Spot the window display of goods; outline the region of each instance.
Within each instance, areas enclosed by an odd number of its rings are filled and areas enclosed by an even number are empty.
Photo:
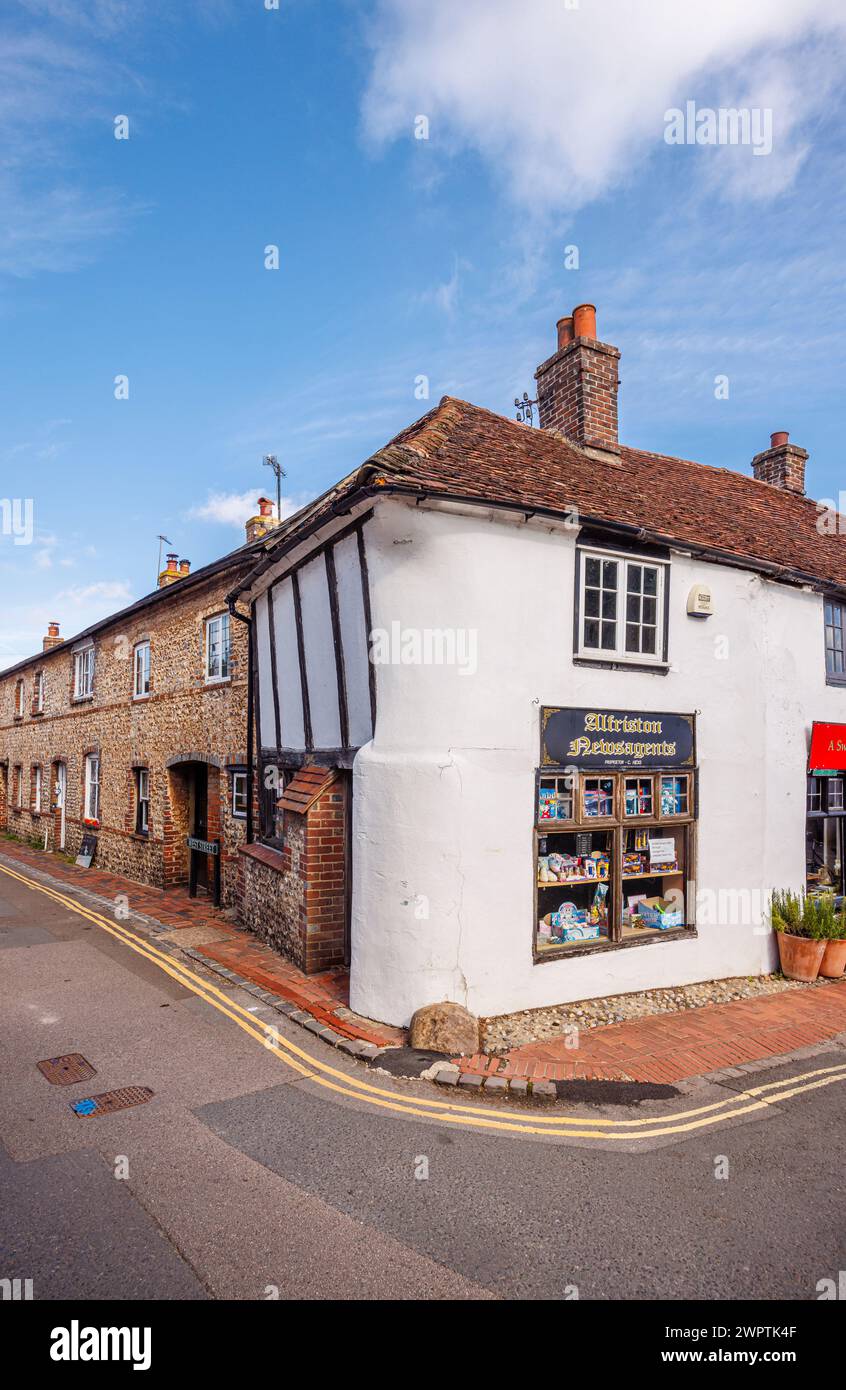
[[[647,926],[665,930],[684,925],[684,915],[681,909],[675,901],[658,897],[647,898],[639,904],[639,915]]]

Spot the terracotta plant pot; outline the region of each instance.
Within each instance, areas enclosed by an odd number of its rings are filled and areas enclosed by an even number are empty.
[[[825,950],[819,971],[819,975],[829,978],[841,978],[846,972],[846,939],[840,940],[827,940]]]
[[[777,932],[781,971],[788,978],[808,982],[815,980],[820,972],[820,966],[828,943],[823,940],[814,940],[789,934],[785,932]]]

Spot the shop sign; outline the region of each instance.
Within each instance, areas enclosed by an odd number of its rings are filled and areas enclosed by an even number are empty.
[[[210,841],[197,837],[190,836],[186,838],[186,844],[189,849],[207,855],[219,855],[219,842],[215,841]]]
[[[543,766],[574,766],[585,769],[646,768],[689,768],[695,765],[694,715],[626,710],[603,710],[587,708],[541,707],[541,762]]]
[[[90,867],[96,851],[97,845],[97,836],[90,833],[83,833],[82,840],[79,853],[76,858],[76,864],[82,867]]]
[[[846,770],[846,725],[830,723],[813,722],[808,767],[808,771],[821,773],[842,771]]]

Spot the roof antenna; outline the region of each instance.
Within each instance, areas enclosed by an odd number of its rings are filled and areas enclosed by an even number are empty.
[[[173,545],[173,542],[163,535],[159,533],[158,538],[159,542],[158,561],[158,566],[156,576],[156,582],[158,585],[158,580],[161,573],[162,548],[163,544]]]
[[[514,404],[517,409],[516,419],[522,423],[527,423],[532,427],[534,422],[533,417],[533,407],[538,404],[538,399],[530,400],[526,391],[524,390],[522,400],[515,396]]]
[[[271,455],[266,455],[263,459],[263,464],[271,468],[276,476],[277,492],[277,518],[281,523],[281,478],[286,476],[284,468],[278,461],[277,456]]]

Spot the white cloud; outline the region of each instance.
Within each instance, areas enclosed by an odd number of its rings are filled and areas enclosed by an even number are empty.
[[[266,486],[264,490],[256,488],[242,493],[226,492],[215,492],[210,495],[205,503],[192,509],[189,514],[190,518],[243,528],[247,520],[258,512],[257,502],[259,497],[268,495]],[[282,496],[282,519],[293,514],[301,504],[290,498]],[[275,486],[273,503],[275,508]]]
[[[103,600],[113,602],[130,602],[132,597],[129,585],[124,581],[98,581],[84,586],[74,586],[58,592],[55,597],[57,603],[69,603],[76,607],[81,607],[96,600]]]
[[[485,159],[516,201],[538,211],[577,210],[627,179],[639,163],[661,153],[695,160],[732,195],[772,196],[788,186],[802,162],[810,123],[823,112],[846,33],[846,11],[841,0],[713,0],[706,5],[683,4],[675,0],[631,0],[625,5],[594,0],[572,9],[561,0],[537,0],[516,10],[512,0],[427,0],[427,4],[382,0],[370,30],[374,61],[363,108],[365,133],[376,144],[404,136],[411,142],[415,115],[425,113],[430,119],[430,148],[475,151]],[[777,139],[772,155],[756,159],[748,145],[739,149],[667,148],[664,143],[664,112],[689,100],[713,106],[722,94],[726,105],[773,105]]]

